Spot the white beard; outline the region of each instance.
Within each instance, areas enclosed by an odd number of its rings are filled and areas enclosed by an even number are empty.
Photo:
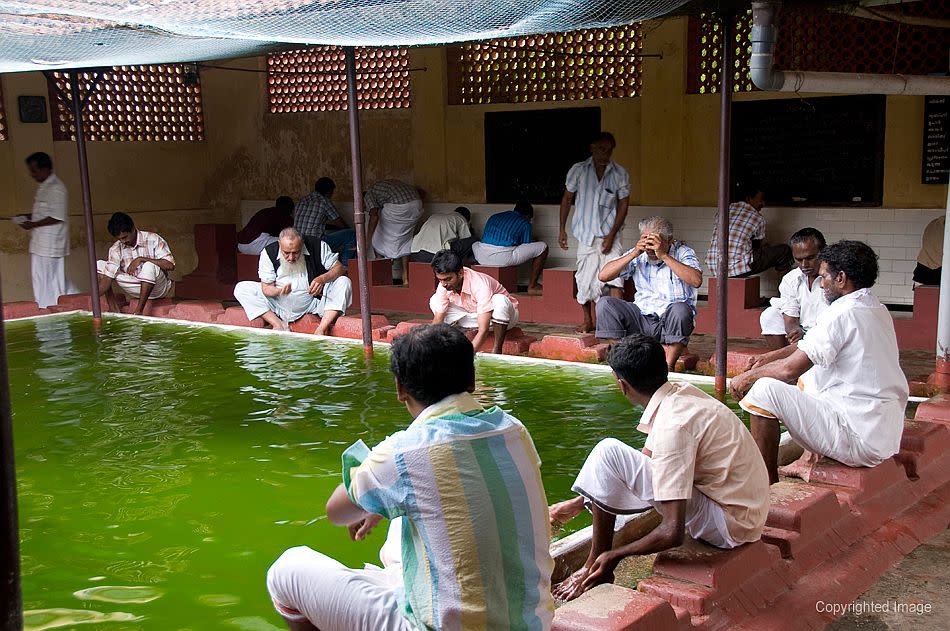
[[[283,252],[280,252],[278,256],[279,266],[278,274],[286,275],[307,274],[307,269],[305,259],[302,254],[298,257],[297,261],[293,263],[288,262],[284,256]]]

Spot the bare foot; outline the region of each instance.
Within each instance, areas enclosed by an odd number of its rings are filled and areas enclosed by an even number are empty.
[[[595,328],[592,322],[586,322],[573,329],[578,333],[594,333]]]
[[[549,508],[549,517],[552,528],[558,528],[577,517],[584,510],[584,499],[582,495],[571,499],[553,504]]]
[[[814,468],[822,456],[806,450],[798,460],[788,465],[779,468],[779,472],[782,476],[799,478],[807,482],[810,481],[811,474]]]
[[[567,579],[553,586],[552,590],[552,594],[559,603],[567,602],[576,598],[586,591],[583,585],[584,581],[587,577],[589,570],[585,565],[570,575]]]
[[[542,295],[543,291],[543,287],[540,285],[533,287],[528,287],[527,291],[528,295],[537,296]]]

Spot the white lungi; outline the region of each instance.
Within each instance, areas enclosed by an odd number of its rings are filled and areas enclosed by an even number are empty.
[[[288,620],[306,619],[322,631],[352,631],[356,630],[409,631],[414,628],[403,614],[399,599],[404,586],[398,539],[401,527],[398,519],[391,522],[387,540],[379,554],[385,565],[392,549],[397,550],[394,563],[388,564],[382,569],[369,565],[364,569],[352,569],[325,555],[304,546],[287,549],[269,569],[267,575],[267,588],[277,611]]]
[[[38,308],[46,308],[57,304],[60,296],[66,293],[65,286],[64,257],[56,257],[31,254],[31,271],[33,292]]]
[[[511,301],[509,297],[503,294],[493,294],[492,299],[493,310],[491,319],[494,323],[507,324],[510,328],[518,322],[519,314],[518,310]],[[478,314],[464,309],[450,302],[444,320],[445,324],[456,325],[462,328],[478,328]],[[430,309],[435,313],[437,312],[433,303],[435,296],[430,301]]]
[[[606,255],[601,252],[603,238],[595,238],[592,245],[588,246],[578,242],[577,253],[578,266],[575,275],[577,287],[577,300],[580,305],[589,302],[597,302],[603,293],[603,286],[623,288],[623,281],[619,277],[607,283],[600,282],[597,277],[600,271],[606,263],[622,256],[622,249],[619,242],[619,238],[615,239],[611,249]]]
[[[784,320],[784,316],[779,307],[772,305],[765,309],[760,316],[760,323],[762,335],[786,335]]]
[[[260,235],[248,244],[244,244],[238,243],[237,248],[240,253],[250,255],[259,255],[266,246],[278,241],[278,238],[266,233],[261,233]]]
[[[872,467],[884,460],[867,450],[862,439],[850,426],[848,418],[822,397],[811,395],[797,387],[771,378],[759,378],[747,394],[739,403],[740,407],[751,414],[780,420],[788,430],[791,437],[806,450],[831,458],[849,466],[860,467]]]
[[[599,442],[590,453],[575,481],[572,490],[607,512],[617,515],[643,512],[655,505],[651,459],[640,451],[614,438],[608,438]],[[728,531],[723,508],[694,487],[692,496],[687,500],[685,527],[690,536],[721,548],[731,549],[743,544],[734,540]]]
[[[166,273],[154,263],[146,262],[140,265],[135,276],[120,271],[113,279],[124,293],[133,298],[138,298],[141,290],[142,282],[153,284],[154,288],[149,297],[150,300],[165,297],[171,290],[173,283]],[[97,272],[103,275],[108,263],[107,261],[97,260]]]
[[[472,244],[472,252],[480,265],[496,267],[516,266],[531,260],[539,256],[547,250],[547,244],[543,242],[534,242],[513,246],[500,246],[487,244],[480,242],[476,242]]]
[[[373,234],[372,245],[378,257],[394,259],[410,255],[413,233],[417,224],[423,213],[423,206],[421,200],[415,200],[405,204],[384,204],[379,213],[379,220]]]
[[[235,286],[234,295],[245,311],[249,321],[259,317],[272,310],[279,318],[287,322],[293,322],[310,312],[322,317],[326,310],[345,312],[352,302],[352,287],[350,279],[346,276],[342,276],[324,285],[322,295],[318,298],[310,295],[306,288],[292,290],[290,294],[276,297],[265,297],[260,281],[241,281]]]

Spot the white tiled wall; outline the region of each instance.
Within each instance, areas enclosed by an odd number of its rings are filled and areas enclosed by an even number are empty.
[[[862,240],[872,246],[879,255],[880,275],[873,291],[883,302],[891,304],[913,304],[912,277],[924,227],[931,220],[944,213],[945,209],[789,208],[765,208],[763,212],[768,222],[768,241],[776,243],[786,241],[791,234],[802,227],[810,226],[822,231],[829,243],[844,238]],[[623,246],[632,245],[638,233],[637,223],[640,219],[654,215],[666,216],[673,224],[675,236],[695,249],[699,258],[703,263],[711,235],[715,214],[714,207],[654,207],[641,206],[630,208],[621,241]],[[567,251],[561,250],[557,245],[558,223],[558,207],[553,205],[535,205],[535,236],[551,245],[547,267],[572,267],[575,263],[573,238]],[[487,204],[463,204],[471,210],[473,226],[478,234],[491,214],[511,208],[507,205]],[[245,222],[256,210],[273,204],[267,201],[245,201],[241,203],[242,216]],[[774,272],[763,275],[761,283],[763,295],[776,292],[778,280]],[[433,203],[425,205],[427,212],[451,212],[458,204]],[[351,223],[352,217],[352,204],[338,204],[341,212]],[[699,293],[706,294],[706,280]]]

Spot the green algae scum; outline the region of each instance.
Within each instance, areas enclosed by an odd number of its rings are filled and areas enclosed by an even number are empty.
[[[341,452],[360,437],[371,446],[412,421],[396,399],[385,350],[367,363],[359,345],[310,340],[298,337],[175,325],[128,318],[106,319],[97,334],[88,315],[67,315],[6,323],[18,478],[25,628],[35,631],[96,623],[110,630],[284,629],[279,616],[272,610],[263,581],[267,567],[286,547],[306,544],[354,567],[375,562],[386,531],[382,526],[367,541],[356,543],[325,519],[324,502],[340,480]],[[549,502],[568,498],[573,478],[590,449],[602,438],[610,435],[640,447],[645,437],[634,429],[639,413],[621,397],[609,373],[554,365],[530,365],[480,357],[477,368],[477,398],[510,411],[526,424],[538,447]]]

